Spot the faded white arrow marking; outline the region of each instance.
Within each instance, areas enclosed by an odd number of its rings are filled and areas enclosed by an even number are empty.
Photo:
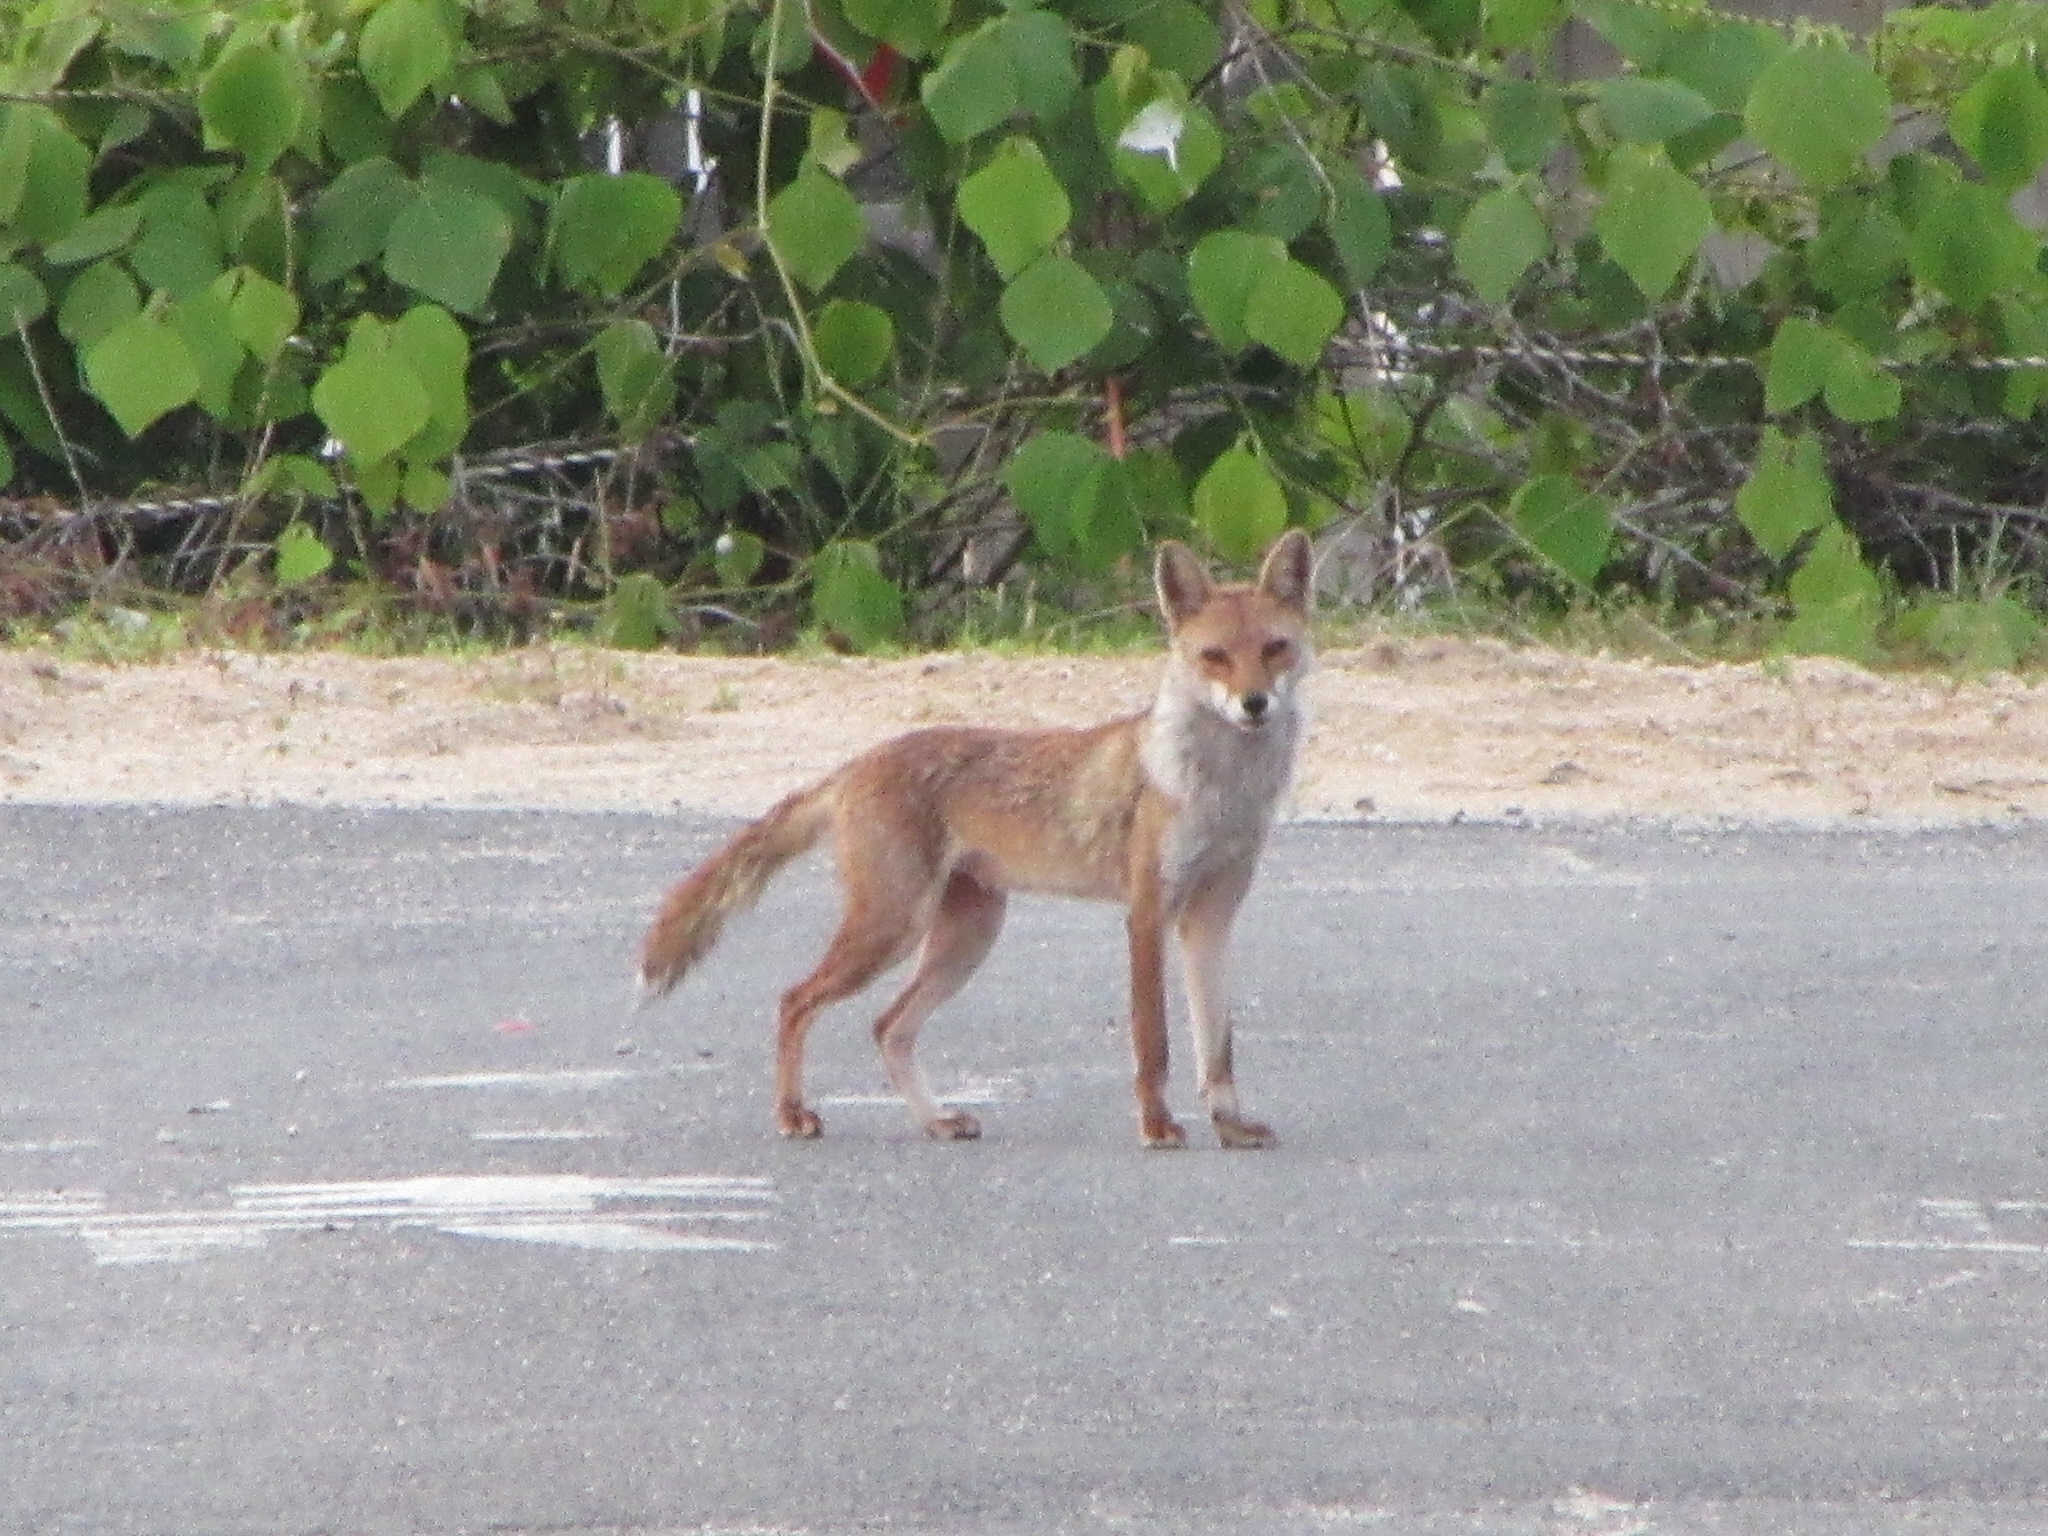
[[[135,1264],[190,1259],[221,1248],[259,1248],[275,1233],[371,1228],[425,1228],[453,1235],[610,1251],[655,1252],[755,1252],[773,1249],[774,1243],[731,1234],[733,1225],[762,1221],[776,1197],[771,1180],[749,1177],[699,1176],[613,1178],[573,1175],[434,1175],[378,1181],[240,1186],[233,1190],[228,1208],[147,1213],[114,1211],[98,1191],[0,1196],[0,1232],[71,1232],[83,1238],[100,1264]]]

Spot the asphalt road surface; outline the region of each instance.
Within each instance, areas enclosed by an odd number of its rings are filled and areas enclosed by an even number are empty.
[[[979,1144],[927,1144],[883,1091],[861,1007],[820,1025],[810,1071],[826,1139],[786,1145],[772,1133],[767,1022],[775,993],[808,966],[832,918],[825,870],[796,870],[669,1004],[635,1013],[626,976],[654,897],[723,831],[713,823],[622,816],[10,809],[0,826],[0,1532],[73,1533],[918,1532],[1875,1533],[2048,1531],[2048,831],[1910,835],[1366,826],[1284,829],[1239,929],[1239,1080],[1283,1140],[1273,1153],[1141,1152],[1130,1103],[1117,914],[1077,903],[1021,902],[984,974],[926,1032],[933,1079],[984,1119]],[[1182,1050],[1174,1099],[1194,1110]]]

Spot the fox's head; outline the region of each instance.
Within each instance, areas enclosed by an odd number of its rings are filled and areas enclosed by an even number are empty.
[[[1312,658],[1307,618],[1312,579],[1312,551],[1307,535],[1297,528],[1284,534],[1269,548],[1256,583],[1217,584],[1199,559],[1183,545],[1168,540],[1158,547],[1155,578],[1160,606],[1177,662],[1212,710],[1238,728],[1251,732],[1292,711],[1292,690]]]

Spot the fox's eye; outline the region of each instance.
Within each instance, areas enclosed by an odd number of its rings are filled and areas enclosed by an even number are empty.
[[[1222,647],[1213,646],[1203,648],[1198,655],[1204,665],[1221,669],[1227,669],[1230,661],[1229,653]]]
[[[1283,638],[1274,638],[1266,642],[1262,649],[1262,657],[1269,662],[1276,662],[1286,657],[1292,649],[1291,642]]]

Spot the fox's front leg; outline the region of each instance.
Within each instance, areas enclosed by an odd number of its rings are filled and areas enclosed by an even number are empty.
[[[1131,976],[1132,1037],[1136,1069],[1135,1086],[1142,1139],[1147,1148],[1174,1149],[1185,1146],[1185,1133],[1170,1115],[1165,1100],[1168,1060],[1167,1022],[1164,977],[1165,913],[1156,860],[1142,862],[1135,876],[1127,920]]]
[[[1185,1146],[1185,1132],[1172,1118],[1165,1101],[1168,1054],[1164,975],[1164,925],[1155,903],[1148,913],[1133,907],[1129,921],[1133,1047],[1136,1067],[1135,1085],[1142,1141],[1150,1148],[1175,1149]]]
[[[1233,1072],[1231,1028],[1226,989],[1226,967],[1230,927],[1249,882],[1249,871],[1243,877],[1230,876],[1192,894],[1178,919],[1184,976],[1200,1076],[1200,1093],[1223,1147],[1254,1150],[1276,1145],[1277,1139],[1269,1127],[1243,1117],[1239,1110]]]

